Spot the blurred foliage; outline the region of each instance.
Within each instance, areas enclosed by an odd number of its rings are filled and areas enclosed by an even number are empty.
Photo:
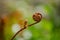
[[[25,20],[26,18],[28,20],[28,24],[30,24],[34,22],[34,20],[32,18],[33,13],[38,12],[40,12],[43,16],[43,17],[40,23],[37,24],[30,27],[29,27],[21,33],[18,34],[14,40],[60,40],[60,3],[59,5],[60,1],[60,0],[7,0],[9,1],[6,0],[4,1],[5,5],[4,6],[8,7],[6,9],[8,9],[8,12],[6,12],[8,14],[3,13],[4,12],[3,9],[4,10],[2,7],[2,12],[3,14],[0,16],[1,17],[2,15],[2,18],[4,21],[5,22],[4,27],[0,25],[0,30],[1,28],[0,32],[0,40],[3,40],[1,39],[5,40],[10,40],[13,35],[20,29],[23,27],[23,23]],[[1,38],[2,34],[4,36]],[[3,32],[1,32],[1,30],[3,30]],[[0,13],[1,15],[1,11]],[[3,29],[1,29],[2,27]]]

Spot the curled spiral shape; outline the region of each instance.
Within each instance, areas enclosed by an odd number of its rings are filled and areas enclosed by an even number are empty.
[[[33,20],[37,22],[40,22],[42,18],[42,14],[40,13],[37,13],[33,14]]]

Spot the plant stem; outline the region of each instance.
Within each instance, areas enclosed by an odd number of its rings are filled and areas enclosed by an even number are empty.
[[[21,29],[12,37],[12,39],[10,40],[12,40],[17,36],[19,32],[23,31],[23,30],[27,28],[25,27]]]
[[[27,19],[24,23],[24,28],[23,28],[16,33],[12,38],[11,40],[13,40],[17,35],[17,34],[27,28],[27,26],[31,26],[36,24],[40,22],[42,18],[42,15],[39,13],[35,13],[33,16],[33,18],[35,22],[29,25],[27,25]]]
[[[12,38],[11,40],[12,40],[22,31],[28,27],[24,26],[24,28],[20,29]],[[38,23],[39,22],[36,22],[34,23],[27,26],[31,26]]]

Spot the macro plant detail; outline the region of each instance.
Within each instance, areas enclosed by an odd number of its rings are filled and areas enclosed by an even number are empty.
[[[60,40],[60,0],[52,0],[54,1],[50,0],[0,0],[0,40]]]
[[[31,24],[30,23],[29,25],[27,20],[24,21],[24,28],[21,28],[11,39],[11,40],[15,40],[13,39],[22,31],[28,27],[29,27],[36,24],[40,22],[42,18],[42,14],[40,13],[35,13],[35,15],[34,13],[32,17],[35,22]]]

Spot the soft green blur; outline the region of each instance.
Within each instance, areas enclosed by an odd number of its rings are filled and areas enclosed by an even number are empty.
[[[7,3],[9,10],[13,10],[17,9],[22,11],[24,16],[25,17],[23,18],[28,20],[28,24],[30,24],[34,22],[33,18],[32,17],[33,14],[37,12],[41,13],[43,17],[41,21],[37,24],[27,28],[28,29],[24,30],[22,34],[21,33],[21,37],[20,34],[17,35],[14,40],[60,40],[60,0],[9,0],[11,1],[6,1],[8,4]],[[4,35],[3,39],[6,40],[10,40],[15,33],[19,30],[19,26],[18,28],[19,25],[17,23],[19,22],[12,17],[10,19],[11,21],[5,26],[9,26],[8,27],[4,27],[4,33],[3,31]],[[1,35],[1,34],[0,33],[0,35]]]

